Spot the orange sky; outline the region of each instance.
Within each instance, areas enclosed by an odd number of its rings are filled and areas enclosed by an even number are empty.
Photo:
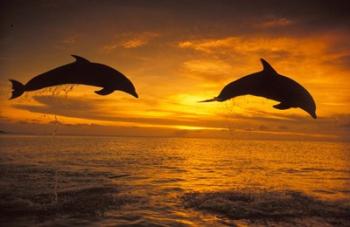
[[[125,3],[114,1],[38,1],[34,3],[17,2],[3,3],[1,10],[0,97],[2,108],[0,114],[0,129],[13,132],[51,133],[58,128],[58,132],[64,134],[163,136],[206,136],[237,138],[272,139],[276,138],[309,139],[348,139],[350,123],[350,85],[349,81],[350,59],[348,4],[344,1],[317,5],[317,7],[309,7],[316,2],[276,5],[275,1],[258,2],[253,6],[244,1],[185,1],[129,1]],[[94,92],[98,88],[76,85],[71,91],[69,86],[32,92],[14,100],[8,101],[11,92],[9,78],[25,82],[42,72],[73,61],[71,54],[82,55],[91,61],[107,64],[121,71],[133,81],[140,97],[136,99],[124,93],[116,92],[108,96],[98,96]],[[197,101],[216,96],[226,84],[245,75],[261,70],[260,57],[268,60],[280,74],[288,76],[305,86],[315,98],[319,119],[315,120],[298,108],[282,111],[271,108],[276,102],[266,99],[248,96],[240,97],[224,103],[197,103]]]

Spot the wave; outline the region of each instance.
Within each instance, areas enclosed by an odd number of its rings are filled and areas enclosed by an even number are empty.
[[[0,209],[4,217],[25,216],[35,216],[42,217],[61,214],[61,215],[78,216],[92,216],[90,215],[101,216],[106,211],[112,209],[117,209],[126,204],[138,202],[139,198],[133,196],[122,194],[117,186],[113,185],[105,185],[95,186],[97,185],[88,187],[67,189],[60,191],[58,191],[56,195],[53,193],[44,193],[30,196],[20,197],[15,197],[9,194],[1,194],[2,198],[0,201]]]
[[[338,201],[325,201],[307,195],[301,192],[293,191],[240,191],[234,190],[232,191],[206,192],[196,192],[186,193],[182,198],[185,207],[201,211],[218,214],[234,220],[246,219],[251,221],[258,220],[279,220],[286,221],[296,218],[317,218],[330,223],[336,222],[340,225],[349,225],[350,207],[350,201],[346,200]]]

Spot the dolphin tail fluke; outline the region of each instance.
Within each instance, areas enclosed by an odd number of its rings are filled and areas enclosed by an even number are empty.
[[[12,84],[12,94],[10,98],[11,99],[13,99],[22,95],[25,90],[25,88],[23,84],[15,80],[10,80],[10,81]]]
[[[215,98],[205,100],[199,101],[199,103],[208,102],[219,101],[218,97],[213,97]]]

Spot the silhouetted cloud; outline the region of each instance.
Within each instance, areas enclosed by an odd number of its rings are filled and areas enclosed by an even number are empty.
[[[122,122],[128,122],[132,126],[113,126],[115,127],[128,128],[128,133],[133,127],[140,128],[138,135],[147,135],[147,130],[141,130],[141,128],[152,126],[154,132],[163,127],[177,129],[170,134],[174,136],[195,136],[183,129],[183,132],[177,132],[182,130],[180,126],[189,129],[205,130],[203,133],[196,134],[197,136],[224,135],[225,134],[215,133],[211,130],[218,131],[232,131],[245,134],[249,132],[251,137],[247,135],[243,138],[262,138],[260,133],[275,135],[272,137],[276,139],[280,138],[279,132],[283,132],[281,136],[293,137],[316,138],[320,138],[335,137],[348,134],[347,127],[344,132],[339,131],[339,125],[345,124],[350,118],[350,116],[338,116],[336,124],[333,118],[326,118],[317,123],[304,118],[305,117],[296,116],[289,121],[277,118],[271,118],[270,114],[266,114],[266,117],[248,117],[244,115],[235,114],[224,116],[218,116],[217,119],[210,120],[204,119],[198,122],[198,118],[191,115],[187,117],[183,117],[182,113],[177,113],[178,119],[170,118],[168,119],[160,117],[145,117],[115,112],[107,112],[105,105],[109,103],[98,99],[87,99],[83,100],[79,98],[47,96],[35,96],[34,99],[39,103],[34,105],[22,104],[17,104],[13,107],[23,110],[26,110],[37,113],[54,115],[65,117],[90,120],[89,126],[97,121],[101,125],[100,129],[107,127],[105,122],[111,122],[115,123]],[[81,124],[71,124],[58,118],[58,124],[73,127]],[[84,134],[93,134],[94,131],[92,127],[90,131]],[[39,120],[31,123],[40,123]]]
[[[96,120],[102,121],[121,122],[139,123],[151,125],[184,126],[188,126],[208,128],[212,127],[213,129],[218,128],[219,130],[222,126],[220,122],[214,120],[210,121],[206,120],[202,122],[196,121],[196,117],[183,117],[180,119],[168,119],[164,118],[133,116],[129,114],[117,113],[111,114],[111,112],[106,112],[103,107],[104,103],[103,101],[97,99],[83,100],[79,98],[70,98],[50,96],[34,96],[33,99],[42,105],[22,104],[14,104],[13,106],[18,109],[26,110],[37,113],[41,113],[76,118]]]

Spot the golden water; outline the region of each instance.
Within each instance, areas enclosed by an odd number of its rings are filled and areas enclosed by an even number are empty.
[[[1,222],[7,224],[35,225],[39,224],[86,225],[198,225],[262,225],[267,223],[291,225],[299,224],[304,225],[347,225],[346,215],[349,211],[350,187],[350,144],[330,142],[267,141],[229,140],[213,139],[117,137],[0,136],[0,168]],[[307,205],[304,211],[299,210]],[[321,214],[318,210],[326,211]]]

